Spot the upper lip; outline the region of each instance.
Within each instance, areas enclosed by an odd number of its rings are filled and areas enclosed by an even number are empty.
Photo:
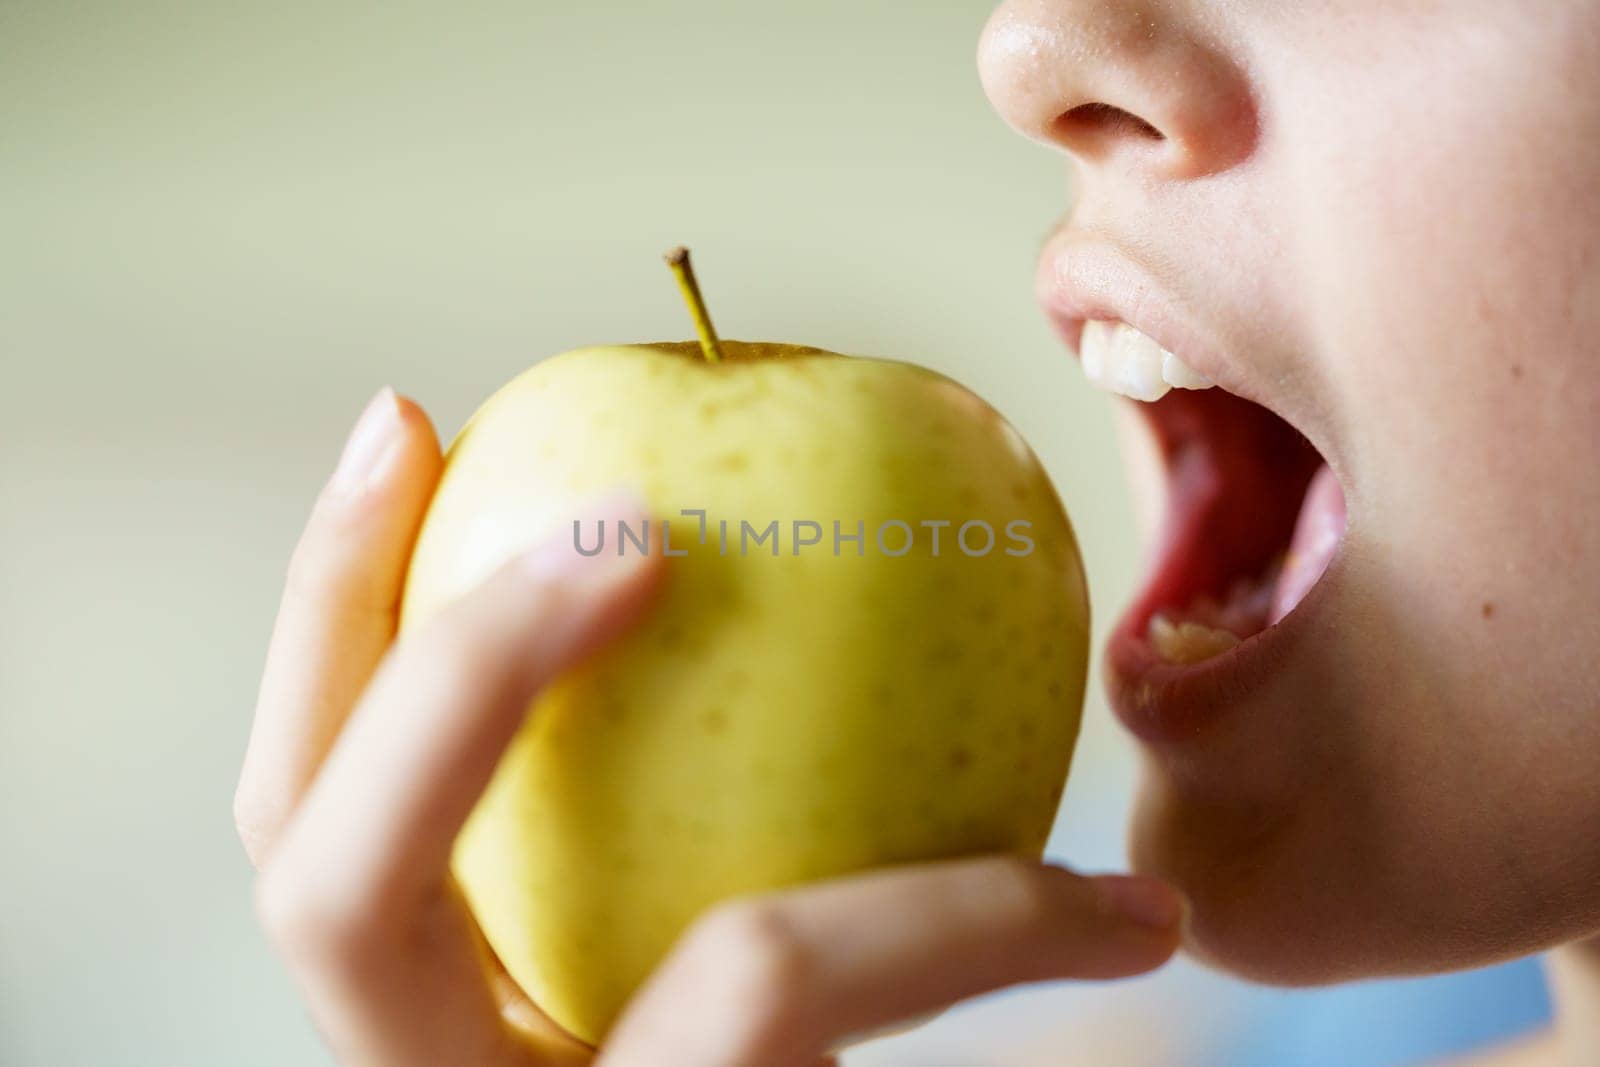
[[[1120,321],[1142,333],[1226,392],[1262,406],[1283,419],[1310,440],[1348,488],[1342,436],[1326,410],[1289,390],[1307,385],[1303,376],[1264,372],[1242,354],[1248,347],[1236,343],[1226,307],[1210,301],[1203,310],[1163,281],[1136,256],[1125,251],[1125,245],[1097,231],[1064,225],[1051,235],[1040,254],[1035,277],[1036,298],[1076,356],[1086,321]]]
[[[1226,391],[1272,408],[1245,367],[1224,355],[1225,348],[1197,313],[1161,284],[1135,258],[1123,252],[1116,243],[1082,231],[1064,228],[1052,236],[1040,257],[1036,277],[1037,298],[1075,353],[1086,322],[1093,320],[1120,321],[1141,332]]]

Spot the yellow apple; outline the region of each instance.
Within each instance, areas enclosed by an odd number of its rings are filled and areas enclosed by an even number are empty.
[[[577,502],[600,491],[631,486],[650,507],[655,551],[666,519],[670,555],[664,593],[638,630],[545,691],[457,841],[453,867],[471,907],[501,962],[545,1012],[580,1038],[597,1043],[634,990],[699,912],[724,898],[897,863],[993,852],[1040,856],[1063,789],[1078,728],[1087,661],[1088,603],[1076,540],[1047,475],[1018,434],[988,405],[946,377],[911,365],[785,345],[717,341],[689,278],[702,342],[584,348],[539,363],[490,397],[455,440],[411,562],[401,628],[411,629],[523,546],[572,527]],[[605,551],[637,550],[608,530]],[[589,550],[601,534],[591,523],[577,538]]]

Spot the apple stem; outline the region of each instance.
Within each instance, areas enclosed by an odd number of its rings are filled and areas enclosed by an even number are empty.
[[[713,326],[694,273],[687,247],[679,246],[666,253],[665,259],[677,279],[685,301],[689,308],[698,336],[704,358],[711,363],[722,362],[723,355],[719,339]]]

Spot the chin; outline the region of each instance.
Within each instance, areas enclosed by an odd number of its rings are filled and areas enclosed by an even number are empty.
[[[1191,904],[1183,950],[1198,962],[1251,981],[1276,986],[1315,986],[1370,978],[1426,975],[1490,965],[1584,939],[1600,929],[1600,901],[1594,893],[1600,862],[1582,829],[1593,810],[1571,803],[1582,783],[1526,778],[1504,786],[1474,776],[1469,757],[1428,764],[1430,748],[1363,729],[1318,728],[1358,718],[1443,721],[1475,709],[1407,702],[1382,648],[1406,646],[1396,631],[1376,628],[1368,639],[1352,638],[1334,613],[1326,631],[1314,626],[1278,650],[1270,677],[1235,691],[1227,721],[1179,741],[1141,742],[1141,775],[1127,843],[1132,869],[1174,883]],[[1470,749],[1481,761],[1497,756],[1475,740]],[[1354,566],[1329,578],[1357,585]]]
[[[1296,836],[1306,829],[1285,805],[1246,805],[1240,810],[1222,810],[1184,798],[1159,766],[1147,760],[1130,832],[1129,849],[1133,870],[1169,880],[1181,890],[1191,905],[1184,937],[1184,953],[1205,965],[1257,983],[1281,986],[1322,985],[1399,971],[1439,969],[1418,958],[1408,968],[1395,955],[1406,932],[1392,929],[1379,934],[1384,905],[1367,897],[1344,873],[1329,867],[1330,856],[1320,859]]]

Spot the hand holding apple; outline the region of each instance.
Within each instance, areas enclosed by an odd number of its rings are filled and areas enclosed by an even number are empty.
[[[421,409],[385,390],[366,411],[298,546],[272,643],[234,813],[249,854],[261,870],[257,894],[264,924],[306,994],[322,1033],[347,1063],[586,1064],[594,1053],[550,1023],[481,951],[482,936],[449,871],[453,844],[513,737],[525,738],[552,697],[598,664],[626,662],[626,642],[595,657],[639,616],[662,574],[660,555],[581,558],[563,535],[497,569],[391,648],[410,554],[443,464]],[[958,999],[1018,981],[1133,974],[1159,964],[1175,947],[1178,902],[1170,890],[1145,878],[1083,878],[1020,859],[988,858],[901,868],[724,902],[695,922],[615,1025],[599,1059],[606,1064],[811,1064],[848,1036],[934,1011]],[[695,586],[670,574],[659,609]],[[715,574],[714,557],[689,556],[666,570],[697,564]],[[624,518],[614,499],[605,518]]]

